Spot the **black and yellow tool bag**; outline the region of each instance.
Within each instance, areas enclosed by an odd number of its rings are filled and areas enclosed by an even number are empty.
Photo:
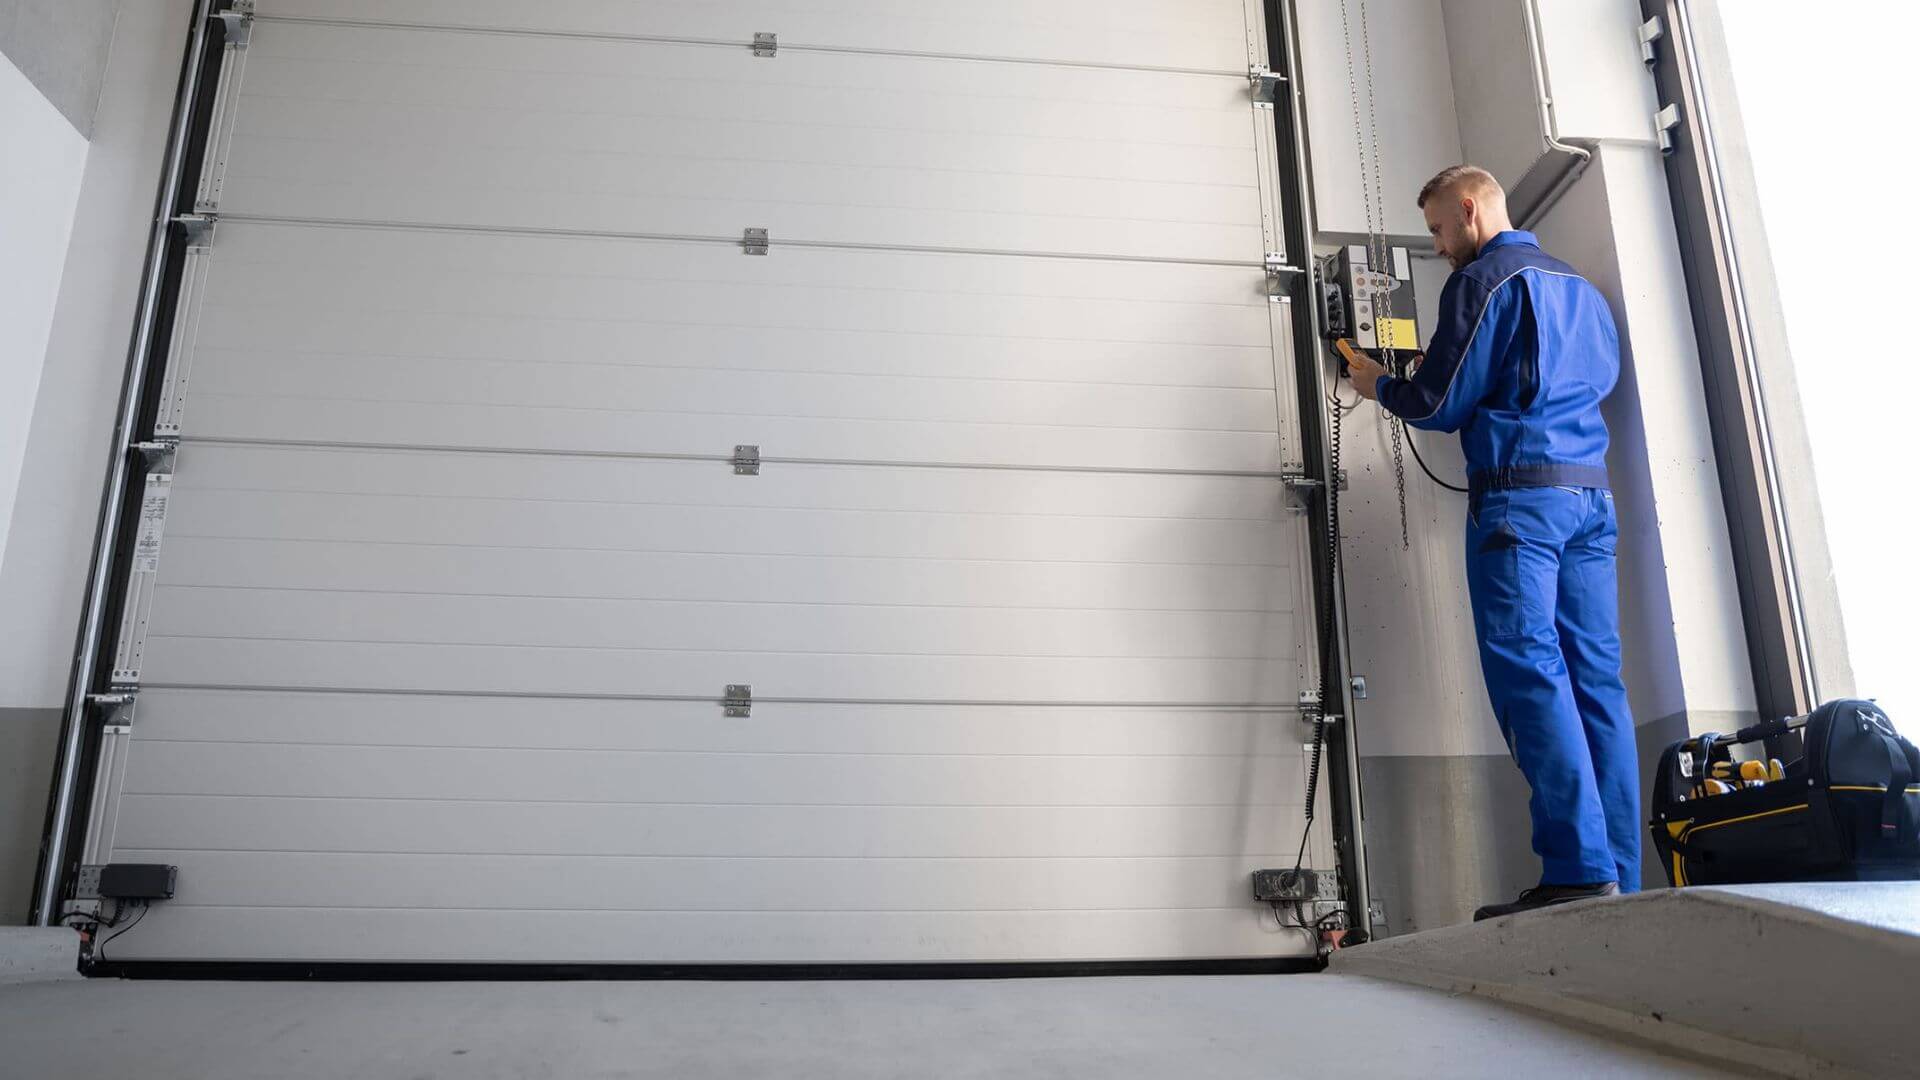
[[[1765,723],[1729,735],[1707,734],[1672,744],[1662,754],[1653,785],[1652,838],[1673,886],[1784,881],[1920,879],[1920,749],[1896,732],[1885,713],[1871,701],[1845,699],[1829,702],[1803,717]],[[1785,764],[1764,749],[1769,739]]]

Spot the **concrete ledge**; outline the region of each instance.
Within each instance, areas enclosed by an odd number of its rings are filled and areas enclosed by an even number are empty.
[[[78,964],[80,941],[77,931],[62,927],[0,927],[0,985],[53,980],[80,979]]]
[[[1916,1024],[1910,993],[1920,962],[1920,883],[1899,882],[1659,890],[1390,939],[1334,954],[1332,970],[1490,998],[1726,1065],[1790,1076],[1920,1076],[1912,1039]]]

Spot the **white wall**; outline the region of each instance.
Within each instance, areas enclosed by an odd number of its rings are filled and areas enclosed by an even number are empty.
[[[15,513],[0,568],[0,696],[0,707],[58,708],[65,695],[146,250],[191,8],[189,0],[144,0],[121,11],[73,218],[65,268],[45,348],[46,361],[19,471]]]
[[[1380,173],[1375,230],[1417,239],[1427,236],[1423,217],[1413,202],[1420,185],[1437,171],[1460,161],[1460,139],[1455,117],[1448,49],[1438,0],[1369,0],[1365,36],[1361,35],[1360,4],[1346,3],[1347,25],[1343,34],[1342,5],[1334,0],[1303,0],[1298,5],[1300,56],[1317,231],[1323,234],[1359,234],[1368,231],[1363,192],[1372,193],[1375,165]],[[1359,106],[1367,185],[1362,187],[1363,163],[1354,138],[1356,101]],[[1367,52],[1372,58],[1371,94],[1364,69]],[[1348,78],[1348,55],[1353,58],[1353,79]]]
[[[34,405],[37,397],[87,151],[87,141],[9,60],[0,55],[0,197],[0,562],[4,559]]]
[[[1544,58],[1544,85],[1532,62],[1528,22],[1529,0],[1441,0],[1454,78],[1455,108],[1466,158],[1492,171],[1507,188],[1517,221],[1535,220],[1533,210],[1577,161],[1574,153],[1549,150],[1549,128],[1542,114],[1543,97],[1551,101],[1552,131],[1562,142],[1590,149],[1605,142],[1648,143],[1653,137],[1652,118],[1657,109],[1653,85],[1639,59],[1639,6],[1629,0],[1554,0],[1538,3],[1538,37]]]

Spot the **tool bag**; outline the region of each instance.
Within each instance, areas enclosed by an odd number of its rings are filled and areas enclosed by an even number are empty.
[[[1673,886],[1783,881],[1920,879],[1920,749],[1897,733],[1883,711],[1871,701],[1844,699],[1827,703],[1804,717],[1766,722],[1726,736],[1710,733],[1672,744],[1662,753],[1653,785],[1652,839]],[[1760,761],[1735,761],[1735,746],[1761,744],[1779,739],[1786,765],[1759,752]]]

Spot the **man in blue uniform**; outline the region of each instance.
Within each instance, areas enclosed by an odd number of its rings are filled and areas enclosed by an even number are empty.
[[[1544,866],[1540,885],[1511,902],[1480,909],[1477,919],[1639,889],[1640,811],[1634,729],[1621,676],[1615,561],[1616,525],[1605,460],[1610,438],[1599,408],[1618,378],[1620,344],[1606,299],[1571,267],[1545,254],[1532,234],[1512,229],[1498,181],[1479,167],[1455,166],[1433,177],[1417,196],[1437,249],[1455,268],[1441,294],[1437,324],[1422,362],[1409,379],[1396,378],[1364,355],[1349,367],[1356,390],[1417,429],[1461,433],[1470,486],[1466,544],[1467,578],[1484,677],[1501,732],[1531,787],[1532,843]]]

